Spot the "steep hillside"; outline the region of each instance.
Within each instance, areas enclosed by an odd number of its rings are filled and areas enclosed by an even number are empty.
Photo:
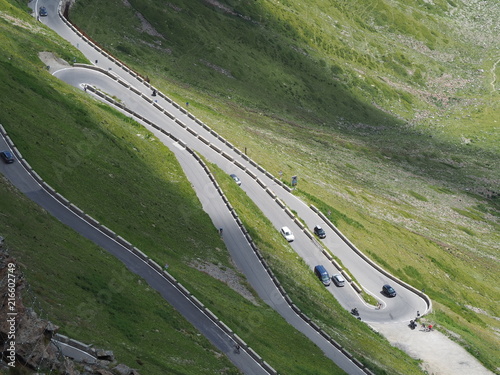
[[[492,370],[498,368],[497,305],[499,294],[499,224],[500,148],[498,124],[500,109],[497,74],[500,4],[496,1],[343,1],[189,1],[113,1],[78,0],[70,18],[109,51],[124,60],[179,102],[189,102],[189,109],[275,174],[281,171],[286,181],[293,175],[299,175],[299,195],[321,207],[354,242],[386,268],[427,293],[436,301],[434,319]]]
[[[41,52],[51,53],[69,62],[86,62],[77,50],[34,19],[25,9],[0,0],[0,121],[23,155],[44,180],[86,212],[133,243],[160,264],[167,264],[172,274],[276,369],[282,374],[335,374],[343,372],[302,334],[293,329],[264,302],[257,298],[233,265],[221,240],[171,152],[143,127],[80,90],[68,86],[51,75],[39,57]],[[5,238],[10,254],[15,257],[29,287],[23,297],[26,305],[61,328],[62,333],[81,341],[114,351],[117,359],[145,374],[188,374],[239,373],[233,365],[141,279],[131,274],[114,258],[53,218],[14,188],[5,178],[0,178],[0,235]],[[307,296],[314,294],[316,301],[303,300],[304,307],[318,312],[318,320],[326,325],[334,338],[376,373],[401,374],[422,374],[418,362],[399,350],[393,350],[385,339],[351,316],[323,288],[304,264],[297,261],[290,266],[291,288]],[[269,225],[261,230],[266,249],[284,249],[283,241]],[[229,176],[223,175],[220,180],[232,181]]]

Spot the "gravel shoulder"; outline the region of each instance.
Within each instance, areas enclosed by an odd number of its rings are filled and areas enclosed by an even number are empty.
[[[431,375],[494,375],[492,371],[487,370],[477,359],[470,354],[462,347],[450,339],[444,334],[438,331],[425,332],[420,326],[413,330],[408,327],[407,323],[395,323],[391,324],[375,323],[370,323],[370,326],[387,338],[392,345],[404,351],[413,358],[422,360],[421,368]]]

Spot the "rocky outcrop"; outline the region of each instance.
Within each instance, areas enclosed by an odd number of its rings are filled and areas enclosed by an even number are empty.
[[[0,371],[15,367],[19,369],[23,368],[24,373],[34,372],[47,369],[53,374],[76,375],[140,375],[137,371],[122,364],[117,364],[112,351],[99,349],[95,350],[96,363],[80,363],[66,357],[61,352],[53,339],[59,328],[49,321],[39,318],[33,310],[24,306],[21,296],[23,290],[27,287],[27,283],[20,270],[15,259],[10,257],[0,242],[0,295],[4,298],[0,299],[0,316],[5,318],[0,320],[0,344],[1,352]]]

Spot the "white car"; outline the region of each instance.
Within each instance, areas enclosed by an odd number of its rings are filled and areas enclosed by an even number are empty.
[[[285,226],[280,229],[280,232],[287,241],[290,242],[294,241],[294,239],[295,239],[293,234],[289,228]]]

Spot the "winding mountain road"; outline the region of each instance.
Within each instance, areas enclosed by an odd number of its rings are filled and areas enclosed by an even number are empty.
[[[430,307],[427,301],[409,287],[399,284],[386,273],[379,270],[357,252],[307,205],[277,183],[270,175],[232,148],[214,132],[203,126],[184,110],[160,96],[151,97],[151,88],[138,81],[130,71],[125,70],[82,39],[59,17],[58,2],[54,0],[38,0],[31,3],[35,10],[44,5],[49,14],[40,20],[74,45],[102,71],[93,70],[86,67],[75,67],[58,70],[54,75],[69,84],[83,89],[88,85],[96,88],[110,96],[118,98],[129,109],[173,135],[179,142],[175,141],[143,120],[136,119],[154,133],[169,149],[173,151],[215,226],[224,228],[224,241],[236,264],[262,299],[292,325],[322,349],[324,353],[348,374],[361,374],[366,373],[321,335],[297,314],[283,297],[250,245],[208,176],[185,147],[190,148],[217,165],[229,174],[236,173],[242,181],[241,187],[257,205],[277,229],[285,225],[293,229],[296,240],[289,245],[312,269],[317,264],[323,264],[331,274],[339,272],[323,253],[322,247],[327,249],[338,258],[364,289],[380,301],[382,308],[377,309],[364,303],[354,288],[349,283],[343,288],[337,288],[333,283],[327,288],[345,309],[357,306],[363,321],[378,323],[405,322],[415,318],[417,310],[424,315]],[[25,194],[60,220],[117,257],[133,272],[141,276],[194,325],[239,368],[247,374],[258,374],[267,373],[255,360],[244,351],[239,354],[234,353],[232,338],[223,331],[171,283],[115,241],[87,223],[58,202],[33,179],[19,162],[15,165],[1,166],[0,171]],[[325,230],[328,236],[323,240],[311,239],[276,201],[276,196],[311,229],[319,223]],[[394,298],[387,298],[381,294],[381,286],[388,282],[397,289],[398,295]],[[4,140],[0,138],[0,147],[5,148]],[[113,79],[109,74],[117,75],[118,79]]]
[[[322,241],[323,245],[341,260],[344,265],[365,289],[381,301],[383,308],[379,310],[365,304],[352,287],[337,288],[332,284],[328,289],[347,310],[356,306],[360,312],[364,321],[371,322],[398,321],[408,321],[416,316],[416,312],[426,313],[428,306],[422,298],[406,288],[397,287],[398,295],[394,298],[386,298],[381,293],[382,284],[395,282],[375,269],[348,246],[320,217],[301,201],[281,187],[273,180],[211,133],[170,103],[157,96],[153,105],[142,96],[131,90],[100,72],[84,68],[70,68],[57,71],[55,76],[76,87],[93,86],[113,97],[120,98],[120,103],[172,134],[186,145],[217,165],[229,174],[236,173],[242,181],[241,187],[275,226],[277,230],[282,226],[288,226],[294,231],[295,241],[289,244],[310,266],[312,270],[316,264],[323,264],[331,274],[338,272],[321,251],[316,240],[311,240],[296,224],[257,181],[211,147],[214,145],[247,169],[268,187],[311,228],[317,224],[322,225],[328,236]],[[225,239],[234,235],[241,236],[241,231],[235,226],[237,230],[235,235],[231,227],[232,217],[226,221],[220,212],[211,216],[215,226],[225,228]],[[166,115],[157,106],[168,109],[170,114],[181,120],[189,128],[184,128]],[[196,178],[196,174],[190,177],[192,161],[180,162],[189,178]],[[202,203],[207,193],[204,186],[196,191]],[[164,142],[179,158],[179,147],[173,147],[172,142]],[[204,209],[208,212],[217,201],[209,198]],[[151,95],[150,89],[142,94]],[[151,130],[156,131],[153,127],[145,125]],[[210,146],[200,138],[210,142]],[[137,84],[135,88],[141,90]]]

